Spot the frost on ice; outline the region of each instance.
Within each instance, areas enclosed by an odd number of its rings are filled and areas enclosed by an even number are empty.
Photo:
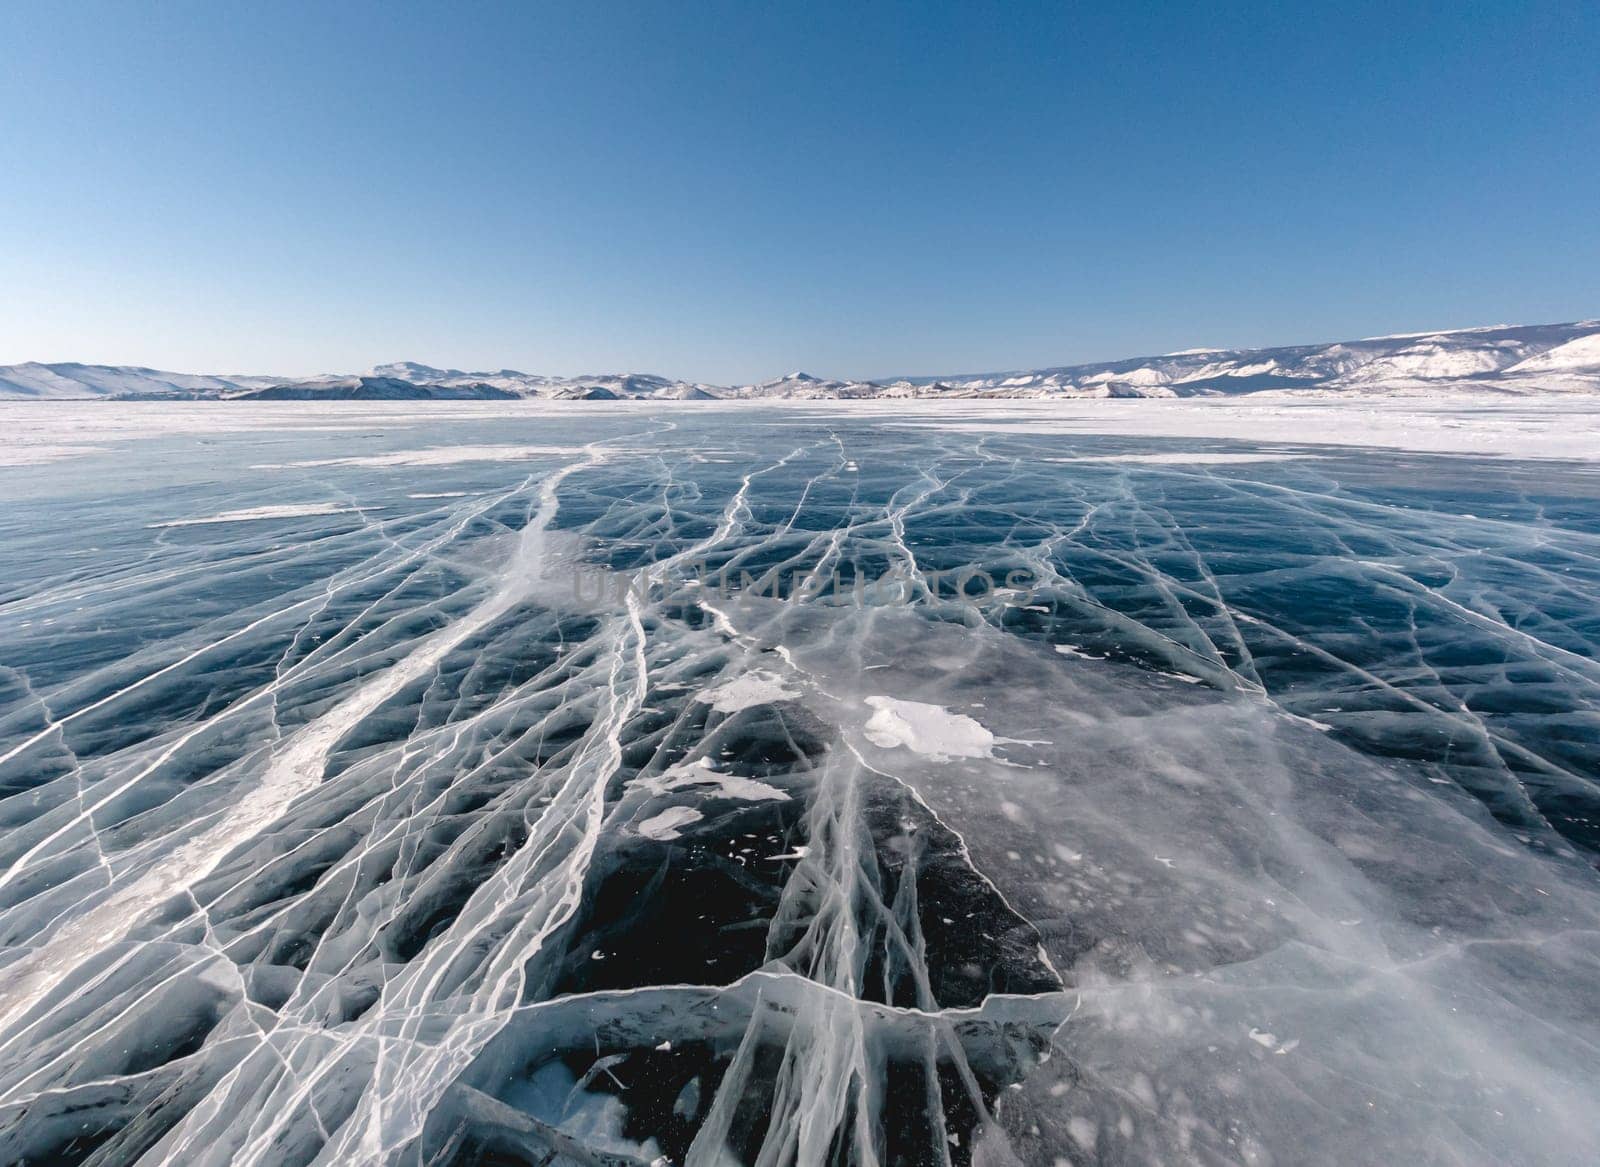
[[[922,1164],[1450,1162],[1564,1164],[1600,1159],[1593,1109],[1600,1024],[1600,665],[1600,506],[1590,476],[1561,466],[1274,446],[1013,428],[951,429],[946,414],[883,420],[795,407],[754,412],[433,418],[427,449],[400,424],[117,436],[113,497],[64,459],[0,469],[31,501],[0,522],[0,1162],[80,1164]],[[652,574],[653,587],[582,594],[564,582],[577,570]],[[767,584],[833,572],[896,586],[817,592]],[[967,567],[1030,585],[962,596],[951,582]],[[673,583],[721,573],[752,586],[719,596]]]

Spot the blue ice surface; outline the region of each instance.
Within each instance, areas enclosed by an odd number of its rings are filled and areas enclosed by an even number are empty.
[[[610,412],[156,437],[46,466],[0,470],[0,757],[0,1159],[45,1162],[698,1162],[1407,1161],[1572,1163],[1600,1154],[1592,1110],[1600,1010],[1600,479],[1580,466],[1328,447],[963,431],[796,408]]]

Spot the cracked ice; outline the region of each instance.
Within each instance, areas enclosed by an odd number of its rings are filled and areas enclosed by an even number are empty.
[[[929,412],[909,426],[797,407],[431,417],[426,442],[409,426],[315,427],[292,411],[229,432],[147,433],[72,458],[6,468],[0,653],[0,1161],[36,1164],[435,1164],[1576,1163],[1600,1157],[1593,1114],[1600,1012],[1600,490],[1581,468],[1317,446],[950,428]],[[1007,587],[963,589],[975,570]]]

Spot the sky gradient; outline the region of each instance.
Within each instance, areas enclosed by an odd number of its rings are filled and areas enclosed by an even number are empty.
[[[800,368],[826,375],[934,374],[1031,367],[1210,346],[1289,344],[1434,328],[1600,316],[1600,4],[1377,5],[759,4],[34,4],[0,6],[0,362],[81,360],[193,371],[313,374],[406,359],[453,367],[562,373],[650,371],[717,382],[753,380]]]

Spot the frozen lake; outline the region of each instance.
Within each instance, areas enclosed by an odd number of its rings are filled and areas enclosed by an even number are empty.
[[[1240,1163],[1571,1164],[1600,1161],[1600,477],[1593,407],[1554,404],[1258,406],[1248,427],[1201,403],[1104,402],[1101,409],[793,406],[16,406],[0,456],[0,1161],[48,1164],[939,1164]]]

